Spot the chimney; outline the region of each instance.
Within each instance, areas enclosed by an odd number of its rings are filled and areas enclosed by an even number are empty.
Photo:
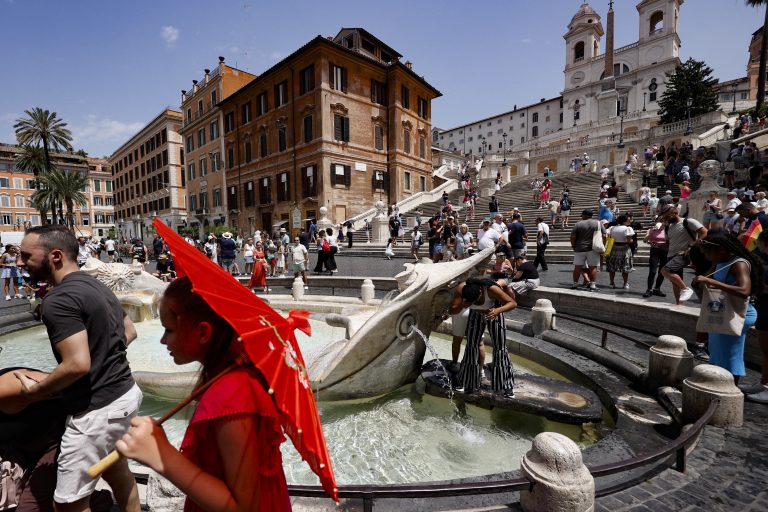
[[[196,80],[192,80],[193,86],[192,92],[194,93],[197,92],[198,86],[197,88],[198,81]]]
[[[223,64],[225,61],[225,57],[221,56],[219,56],[218,59],[220,64]]]
[[[210,70],[208,69],[204,69],[204,84],[207,84],[209,81],[209,76]]]
[[[604,75],[606,79],[614,76],[614,18],[613,1],[611,0],[609,6],[607,17],[607,25],[606,44],[604,61],[605,63]]]
[[[182,103],[184,102],[187,91],[185,90],[181,90],[182,99]]]
[[[409,61],[409,60],[405,62],[405,66],[410,70],[414,69],[413,68],[413,65],[411,61]]]

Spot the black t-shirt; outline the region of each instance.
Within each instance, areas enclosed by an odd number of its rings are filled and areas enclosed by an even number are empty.
[[[516,221],[511,223],[507,224],[507,231],[508,229],[507,239],[509,244],[512,249],[522,249],[525,245],[524,241],[523,236],[526,235],[526,230],[524,226],[521,222]]]
[[[458,226],[456,224],[452,225],[445,224],[443,228],[442,235],[442,240],[447,243],[451,238],[455,238],[458,230]]]
[[[84,329],[87,333],[91,363],[89,373],[78,380],[62,392],[68,414],[79,414],[103,407],[126,393],[134,383],[126,355],[127,350],[122,308],[116,296],[101,282],[81,272],[74,272],[67,275],[61,283],[54,287],[46,294],[42,309],[42,320],[46,326],[56,360],[61,363],[61,357],[56,349],[56,344]]]
[[[161,253],[163,249],[163,244],[162,240],[156,238],[153,242],[153,250],[157,253]]]
[[[519,278],[513,278],[512,281],[523,281],[527,279],[539,279],[539,274],[535,266],[530,262],[527,261],[521,265],[517,267],[517,272],[523,272]]]

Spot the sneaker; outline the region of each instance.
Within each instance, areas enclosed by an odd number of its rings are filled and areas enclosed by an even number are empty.
[[[571,289],[574,290],[578,289],[578,283],[574,283],[571,285]]]
[[[652,290],[649,289],[643,294],[643,298],[650,298],[652,295]]]
[[[628,284],[626,284],[622,287],[626,290],[629,290],[630,289],[630,285]]]
[[[658,289],[654,289],[653,288],[652,293],[654,296],[662,297],[666,297],[666,293],[665,293]]]
[[[709,361],[710,357],[707,349],[705,344],[701,343],[697,343],[689,347],[690,352],[694,355],[694,358],[704,361]]]
[[[681,302],[685,302],[689,300],[690,300],[694,293],[693,289],[691,288],[684,288],[680,293],[679,301]]]
[[[746,395],[746,399],[752,402],[763,404],[768,404],[768,387],[762,391],[758,393]]]
[[[750,395],[759,393],[768,389],[768,387],[758,382],[759,383],[748,384],[744,383],[737,386],[745,395]]]
[[[10,301],[11,300],[11,296],[10,295],[6,295],[5,299],[6,301]]]
[[[503,396],[506,398],[515,398],[515,395],[513,390],[509,390],[505,392],[504,391]]]
[[[464,393],[465,389],[464,387],[455,387],[453,388],[454,392],[463,393]]]
[[[590,291],[594,292],[598,290],[597,289],[596,285],[593,281],[592,283],[589,283],[589,291]]]

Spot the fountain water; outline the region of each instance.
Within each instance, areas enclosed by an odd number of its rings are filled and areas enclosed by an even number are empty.
[[[448,398],[452,405],[454,404],[453,397],[454,399],[454,391],[450,376],[450,374],[443,364],[436,349],[427,336],[415,326],[413,326],[414,332],[419,336],[420,336],[431,355],[438,366],[442,370],[440,373],[441,379],[448,390]]]

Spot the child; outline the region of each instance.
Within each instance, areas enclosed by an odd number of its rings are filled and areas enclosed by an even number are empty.
[[[243,366],[233,370],[215,382],[201,397],[187,429],[180,452],[169,443],[163,430],[149,417],[133,418],[131,430],[115,445],[121,454],[148,466],[166,478],[188,496],[184,511],[219,510],[285,511],[291,509],[280,450],[284,438],[276,406],[265,388],[263,376],[253,366]],[[200,296],[192,292],[191,282],[186,278],[179,278],[168,286],[160,306],[160,318],[165,330],[160,342],[168,347],[175,363],[181,365],[196,361],[202,364],[200,384],[210,381],[216,375],[233,364],[240,354],[240,344],[232,342],[237,335],[226,321],[216,314]]]
[[[385,249],[385,257],[389,260],[391,260],[391,257],[395,255],[393,249],[393,238],[389,238],[387,242],[387,245]]]
[[[286,261],[285,260],[285,248],[279,239],[276,243],[276,274],[280,276],[285,274]]]

